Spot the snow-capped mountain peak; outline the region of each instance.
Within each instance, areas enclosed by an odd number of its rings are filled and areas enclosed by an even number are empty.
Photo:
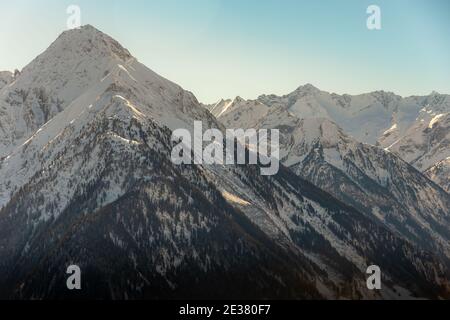
[[[242,109],[237,109],[218,119],[228,126],[248,128],[248,119],[259,119],[255,126],[257,128],[280,130],[280,153],[282,162],[300,176],[305,178],[347,203],[351,203],[363,212],[387,225],[398,232],[403,233],[401,222],[407,220],[414,232],[426,232],[428,237],[435,238],[438,248],[450,258],[449,232],[445,231],[450,225],[450,213],[448,209],[450,197],[426,177],[395,155],[373,145],[361,143],[345,133],[343,129],[328,117],[312,116],[309,109],[295,99],[290,107],[289,99],[279,98],[278,103],[273,103],[264,114],[256,112],[248,114]],[[429,122],[423,124],[425,130],[436,130],[435,137],[450,132],[446,127],[439,131],[448,122],[443,114],[430,116]],[[371,101],[376,100],[377,110],[385,110],[396,98],[394,94],[379,91],[369,94]],[[443,179],[443,174],[448,174],[447,163],[442,163],[428,174],[434,181],[448,184],[448,179]],[[427,246],[427,242],[415,239],[407,231],[404,235],[414,241],[419,241],[421,245]],[[442,232],[436,232],[431,225],[442,222]],[[447,144],[438,149],[442,152],[449,149]]]
[[[58,93],[60,99],[65,100],[62,102],[68,104],[90,85],[94,81],[99,81],[105,78],[111,70],[112,66],[125,65],[133,58],[130,53],[115,40],[91,26],[87,25],[77,29],[69,30],[64,32],[51,44],[49,48],[35,59],[23,69],[21,75],[16,79],[15,88],[19,90],[26,88],[37,88],[44,87],[51,94]]]
[[[64,57],[72,56],[72,52],[79,59],[86,55],[90,56],[90,53],[95,53],[100,55],[96,57],[102,57],[107,56],[114,57],[118,60],[125,62],[132,57],[129,51],[113,38],[90,25],[85,25],[79,28],[68,30],[62,33],[50,46],[46,51],[46,53],[51,55],[53,53],[59,54],[64,51]]]
[[[141,109],[139,110],[160,123],[173,129],[192,126],[190,118],[206,118],[213,119],[206,110],[194,107],[199,104],[191,92],[184,91],[181,87],[157,74],[143,65],[115,40],[109,36],[88,25],[81,28],[67,31],[61,34],[51,46],[28,65],[24,69],[11,85],[4,89],[0,98],[0,111],[2,110],[0,121],[0,157],[7,156],[17,146],[28,140],[40,127],[48,122],[55,116],[70,106],[78,108],[75,112],[79,114],[88,106],[95,103],[106,91],[118,92]],[[176,113],[180,117],[173,117]]]

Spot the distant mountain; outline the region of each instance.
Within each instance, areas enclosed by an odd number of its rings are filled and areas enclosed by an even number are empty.
[[[392,228],[331,195],[282,166],[278,174],[270,177],[260,175],[259,167],[247,165],[217,166],[176,165],[171,162],[172,131],[179,128],[191,130],[195,120],[201,120],[205,128],[225,129],[190,93],[144,66],[116,41],[91,26],[86,27],[65,32],[43,53],[33,61],[7,86],[0,90],[1,126],[0,139],[0,297],[25,299],[68,298],[142,299],[187,298],[319,299],[323,298],[384,299],[425,297],[429,298],[448,297],[450,279],[446,262],[442,255],[445,245],[437,243],[441,233],[430,235],[427,229],[416,236],[431,241],[427,251]],[[74,293],[66,289],[66,267],[72,264],[80,265],[83,276],[83,291]],[[383,269],[383,289],[380,293],[366,288],[366,267],[376,263]],[[431,192],[429,201],[446,201],[439,192],[425,185],[423,191]],[[236,99],[227,107],[238,112],[247,101]],[[416,216],[433,224],[437,219],[425,210]],[[251,102],[258,113],[269,109],[259,102]],[[443,213],[439,225],[447,223]],[[417,196],[415,186],[409,194]]]
[[[409,107],[401,104],[401,97],[391,93],[381,91],[354,96],[348,95],[338,95],[322,91],[309,84],[300,87],[293,92],[285,96],[265,95],[261,96],[256,100],[270,107],[282,107],[294,115],[303,119],[314,118],[325,118],[331,120],[340,126],[349,134],[359,141],[374,144],[376,143],[378,137],[384,132],[391,127],[393,113]]]
[[[233,124],[239,121],[244,127],[252,127],[255,123],[253,119],[265,116],[269,108],[276,109],[280,108],[301,119],[321,118],[331,120],[357,141],[379,146],[391,152],[395,153],[422,172],[424,172],[450,156],[450,146],[448,121],[450,110],[450,96],[434,92],[428,96],[415,96],[404,98],[392,93],[381,91],[358,95],[340,95],[319,90],[312,85],[308,84],[285,96],[264,95],[251,102],[260,104],[257,113],[248,107],[239,109],[239,113],[246,112],[245,116],[239,115],[231,109],[219,104],[211,112],[225,124]],[[439,184],[445,177],[433,180]],[[252,122],[247,126],[247,118],[252,118]]]

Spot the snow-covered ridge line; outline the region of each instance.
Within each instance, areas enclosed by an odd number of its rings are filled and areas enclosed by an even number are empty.
[[[224,100],[213,107],[206,106],[225,126],[231,126],[256,127],[261,119],[266,119],[269,112],[275,124],[277,117],[284,118],[295,117],[309,122],[315,119],[327,119],[335,123],[344,130],[346,134],[358,141],[383,148],[387,151],[394,153],[423,172],[450,156],[450,127],[449,123],[450,103],[450,95],[441,94],[434,92],[427,96],[414,96],[403,98],[393,93],[381,91],[358,95],[340,95],[319,90],[310,84],[300,87],[293,92],[284,96],[268,95],[262,95],[256,100],[240,100],[238,104],[230,104],[230,100]]]
[[[443,174],[443,164],[427,177],[420,173],[397,155],[369,143],[360,142],[347,134],[345,128],[341,128],[330,115],[332,109],[320,109],[320,91],[310,87],[298,89],[292,96],[286,96],[282,99],[272,96],[269,101],[242,101],[234,108],[229,108],[222,114],[219,109],[214,112],[226,127],[234,128],[279,129],[281,134],[280,151],[282,162],[300,176],[334,195],[339,199],[356,207],[366,214],[413,241],[418,241],[418,245],[426,246],[433,242],[443,254],[450,257],[450,233],[446,231],[450,226],[450,196],[430,181],[428,177],[439,183],[438,174]],[[449,130],[442,127],[445,115],[426,111],[432,123],[422,122],[426,130],[441,130],[441,135],[449,134]],[[450,157],[448,144],[440,149],[440,156]],[[435,240],[427,243],[420,239],[425,234]],[[396,130],[399,126],[395,125],[383,133],[388,134]],[[380,105],[376,104],[365,108],[379,110]],[[441,225],[441,231],[436,231],[436,225]],[[373,116],[369,112],[368,121]]]

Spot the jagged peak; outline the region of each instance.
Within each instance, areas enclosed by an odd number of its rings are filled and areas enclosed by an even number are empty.
[[[245,102],[246,100],[239,96],[236,96],[233,101],[233,104]]]
[[[306,84],[298,87],[294,92],[311,93],[317,93],[321,91],[316,87],[313,85],[309,83]]]
[[[52,49],[68,51],[73,51],[81,55],[89,53],[93,51],[98,54],[105,55],[109,54],[124,61],[129,59],[132,57],[129,51],[126,49],[117,41],[110,36],[97,29],[91,25],[84,25],[82,27],[65,31],[54,41],[47,51],[52,51]]]
[[[378,90],[370,93],[370,95],[380,97],[378,96],[389,97],[401,97],[397,95],[394,92],[382,90]]]

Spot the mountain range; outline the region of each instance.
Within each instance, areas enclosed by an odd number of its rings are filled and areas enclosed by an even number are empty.
[[[238,97],[233,100],[222,100],[216,104],[204,106],[224,123],[230,126],[254,127],[258,121],[279,109],[286,111],[289,115],[302,119],[327,119],[334,123],[348,135],[359,142],[373,145],[395,154],[412,165],[442,187],[448,192],[449,177],[439,173],[449,169],[447,163],[450,156],[449,116],[450,110],[450,95],[441,94],[434,92],[427,96],[413,96],[404,98],[393,93],[381,91],[358,95],[340,95],[319,90],[311,84],[307,84],[284,96],[268,95],[262,95],[257,99],[248,101]],[[439,165],[440,171],[433,168]]]
[[[78,29],[66,31],[45,51],[18,73],[0,72],[0,299],[61,299],[68,298],[123,299],[231,298],[236,299],[377,299],[450,298],[450,195],[444,190],[448,183],[447,117],[449,97],[434,93],[428,97],[403,98],[384,92],[355,96],[329,94],[307,85],[286,96],[263,96],[253,101],[240,98],[225,100],[211,106],[202,105],[193,94],[147,68],[111,37],[88,25]],[[171,161],[172,131],[181,128],[193,131],[194,121],[202,121],[204,128],[272,128],[281,130],[282,167],[276,176],[261,176],[258,165],[176,165]],[[373,292],[366,287],[366,268],[374,263],[383,270],[383,290]],[[83,277],[82,291],[71,291],[66,288],[67,266],[80,265]]]

